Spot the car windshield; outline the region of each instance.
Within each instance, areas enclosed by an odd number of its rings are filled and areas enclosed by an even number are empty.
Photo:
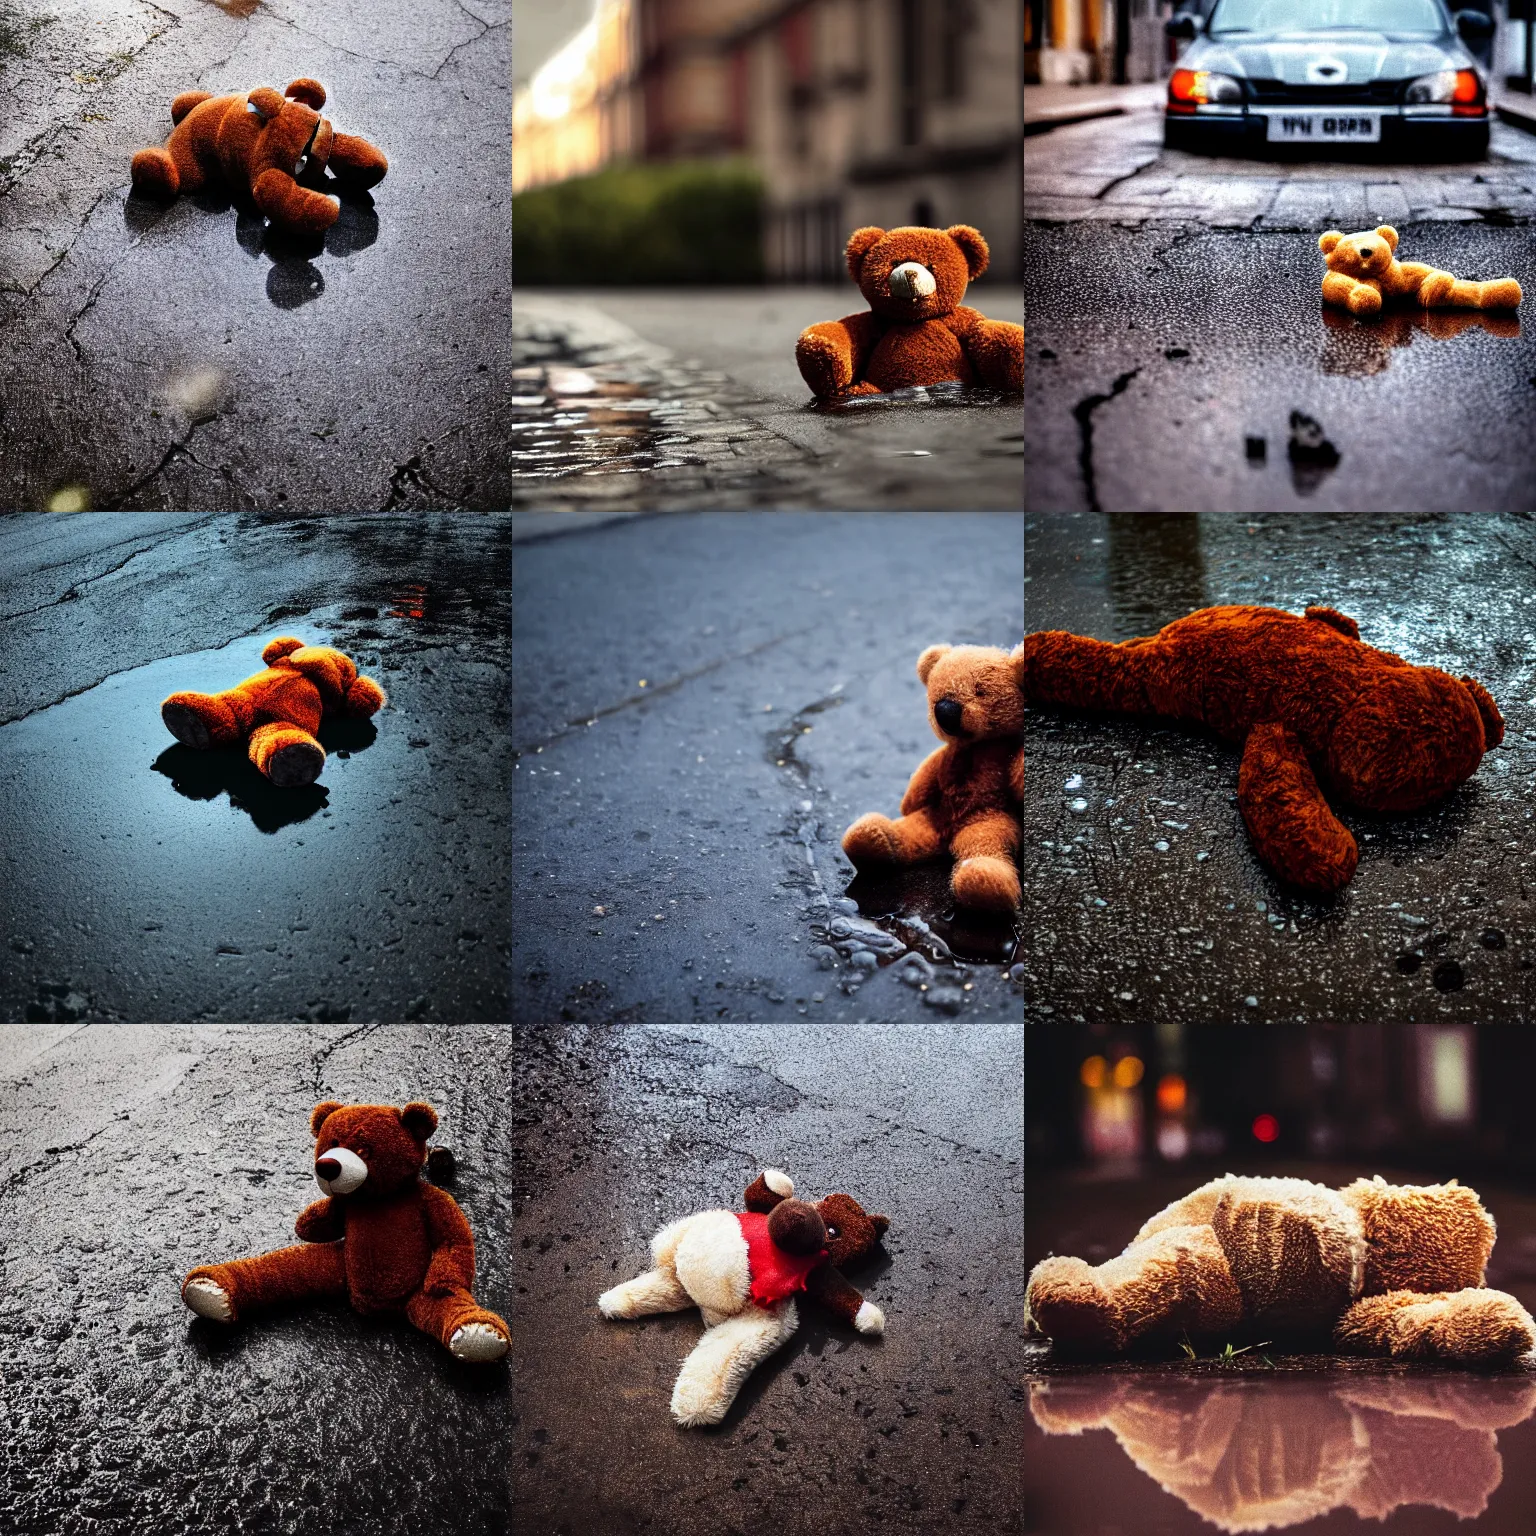
[[[1278,33],[1317,31],[1368,30],[1373,32],[1439,34],[1444,28],[1443,18],[1436,0],[1219,0],[1208,24],[1212,35],[1247,32]]]

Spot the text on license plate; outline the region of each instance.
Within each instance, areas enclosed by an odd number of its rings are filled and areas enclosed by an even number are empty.
[[[1380,115],[1376,113],[1314,110],[1290,113],[1273,112],[1268,115],[1267,141],[1304,142],[1332,142],[1343,141],[1376,142],[1380,140]]]

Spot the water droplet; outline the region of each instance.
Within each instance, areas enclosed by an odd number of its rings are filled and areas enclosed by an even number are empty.
[[[1089,809],[1089,803],[1085,798],[1079,797],[1072,800],[1068,803],[1068,809],[1075,814],[1083,814]]]

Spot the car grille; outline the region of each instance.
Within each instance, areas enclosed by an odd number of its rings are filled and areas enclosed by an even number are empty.
[[[1291,105],[1301,107],[1335,105],[1392,105],[1402,100],[1407,81],[1373,81],[1338,85],[1290,84],[1272,79],[1251,79],[1246,82],[1248,99],[1256,104]]]

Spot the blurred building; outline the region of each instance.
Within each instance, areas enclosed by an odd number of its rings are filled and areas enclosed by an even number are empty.
[[[1078,84],[1093,82],[1134,83],[1159,80],[1168,74],[1170,54],[1163,27],[1175,8],[1170,0],[1026,0],[1025,78],[1033,83]]]
[[[776,279],[844,280],[842,249],[849,232],[860,225],[971,223],[983,229],[992,248],[995,275],[1021,277],[1023,32],[1017,0],[601,0],[595,20],[534,75],[514,100],[513,191],[587,174],[617,159],[658,160],[748,154],[763,171],[767,204],[767,270]]]

